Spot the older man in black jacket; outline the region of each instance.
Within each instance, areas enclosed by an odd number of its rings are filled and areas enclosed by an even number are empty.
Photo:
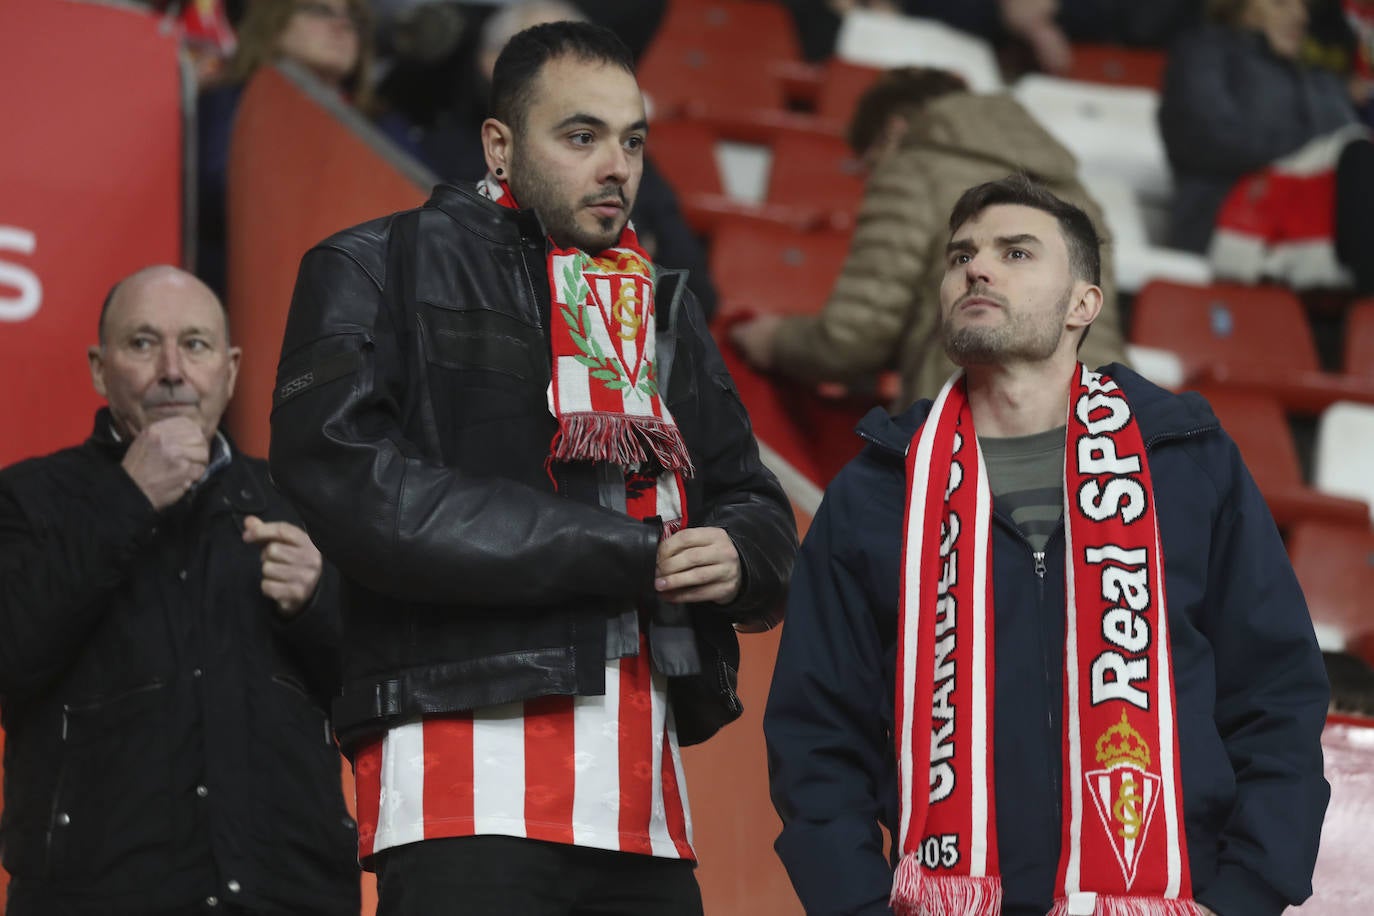
[[[183,271],[163,266],[142,271],[115,286],[101,314],[100,343],[89,351],[94,386],[108,400],[87,443],[0,471],[0,703],[5,731],[5,807],[0,827],[11,916],[109,916],[214,912],[355,916],[359,908],[358,872],[353,856],[355,829],[340,791],[337,752],[324,710],[337,682],[336,580],[267,478],[265,463],[240,453],[217,427],[234,387],[240,352],[230,344],[223,309],[207,287]]]
[[[678,746],[701,741],[738,715],[735,630],[772,623],[797,549],[792,512],[774,477],[762,466],[746,414],[682,276],[650,265],[627,222],[639,181],[648,126],[628,52],[610,32],[582,23],[553,23],[512,38],[495,67],[492,118],[482,125],[489,174],[480,191],[440,186],[425,206],[347,230],[306,253],[288,320],[272,424],[271,469],[327,555],[344,570],[344,689],[335,714],[342,745],[355,757],[363,864],[378,869],[381,913],[432,913],[459,898],[475,913],[701,913]]]

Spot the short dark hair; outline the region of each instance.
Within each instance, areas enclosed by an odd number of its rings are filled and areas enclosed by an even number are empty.
[[[857,102],[848,127],[847,141],[856,154],[863,155],[878,139],[892,115],[901,114],[913,119],[930,102],[937,98],[957,92],[967,91],[968,87],[962,77],[949,71],[933,68],[907,67],[890,70],[880,75],[864,93]]]
[[[952,234],[968,221],[992,206],[1003,205],[1019,205],[1043,211],[1056,218],[1066,244],[1070,268],[1076,279],[1086,280],[1097,286],[1101,286],[1101,246],[1103,242],[1092,220],[1083,209],[1058,197],[1042,184],[1025,173],[1015,173],[1004,178],[974,186],[963,193],[954,206],[949,219],[949,230]]]
[[[493,71],[491,93],[492,115],[515,130],[523,129],[526,113],[532,100],[534,83],[545,64],[554,59],[570,56],[582,61],[616,66],[633,75],[635,71],[632,54],[617,35],[604,27],[585,22],[559,21],[537,25],[516,34],[506,45],[498,57]]]

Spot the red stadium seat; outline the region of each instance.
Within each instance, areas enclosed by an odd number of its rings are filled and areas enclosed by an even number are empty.
[[[814,314],[824,305],[847,256],[850,234],[830,230],[802,231],[772,222],[741,216],[721,217],[711,241],[710,262],[712,275],[721,291],[721,312],[757,311],[790,314]]]
[[[1275,286],[1247,286],[1220,282],[1204,287],[1156,279],[1141,289],[1133,305],[1130,342],[1173,351],[1183,362],[1188,384],[1229,387],[1266,393],[1278,398],[1287,409],[1316,414],[1338,399],[1374,403],[1374,383],[1321,371],[1312,332],[1300,301],[1289,290]]]
[[[1314,624],[1333,633],[1350,651],[1369,644],[1368,637],[1374,633],[1374,534],[1367,522],[1357,525],[1345,525],[1322,521],[1305,521],[1294,526],[1288,538],[1289,555],[1304,592]]]
[[[1346,322],[1343,367],[1345,374],[1374,380],[1374,299],[1365,299],[1353,304],[1350,309]]]
[[[815,110],[818,115],[847,125],[852,117],[857,102],[864,93],[884,71],[878,68],[851,63],[833,58],[826,66]]]
[[[1132,48],[1112,45],[1080,44],[1072,46],[1073,58],[1069,71],[1063,75],[1068,78],[1082,81],[1141,87],[1160,91],[1162,87],[1167,54],[1157,50]]]
[[[773,156],[766,199],[769,203],[795,207],[814,207],[829,215],[831,225],[840,228],[851,226],[861,204],[864,190],[864,176],[861,162],[853,155],[845,141],[837,137],[819,133],[784,130],[777,134],[772,144]]]
[[[783,82],[776,68],[801,60],[791,16],[779,4],[740,1],[732,2],[673,4],[637,70],[640,83],[653,100],[659,118],[683,116],[749,121],[785,110]]]
[[[1297,452],[1284,412],[1276,400],[1257,393],[1221,388],[1210,388],[1202,392],[1212,406],[1224,428],[1235,441],[1248,468],[1255,479],[1279,527],[1285,529],[1303,520],[1321,520],[1368,528],[1368,507],[1364,502],[1321,493],[1304,484]]]

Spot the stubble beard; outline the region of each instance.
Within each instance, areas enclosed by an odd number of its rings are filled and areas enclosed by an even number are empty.
[[[585,205],[610,197],[614,189],[624,203],[624,190],[607,188],[594,197],[573,202],[567,201],[559,191],[558,183],[525,157],[512,155],[511,190],[522,209],[532,209],[537,212],[546,232],[556,245],[562,248],[574,248],[594,254],[616,245],[619,241],[623,225],[618,217],[594,217],[597,230],[589,231],[578,223],[577,216]]]
[[[1072,291],[1072,286],[1063,295],[1052,319],[1042,323],[1029,320],[1024,312],[1008,310],[1006,320],[996,326],[966,326],[952,329],[952,314],[944,319],[941,330],[945,352],[952,362],[962,367],[1003,364],[1014,361],[1035,363],[1047,360],[1058,350]]]

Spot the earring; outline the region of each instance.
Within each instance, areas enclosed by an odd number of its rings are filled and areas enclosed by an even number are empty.
[[[495,175],[499,177],[504,174],[504,170],[499,167],[495,169]]]

